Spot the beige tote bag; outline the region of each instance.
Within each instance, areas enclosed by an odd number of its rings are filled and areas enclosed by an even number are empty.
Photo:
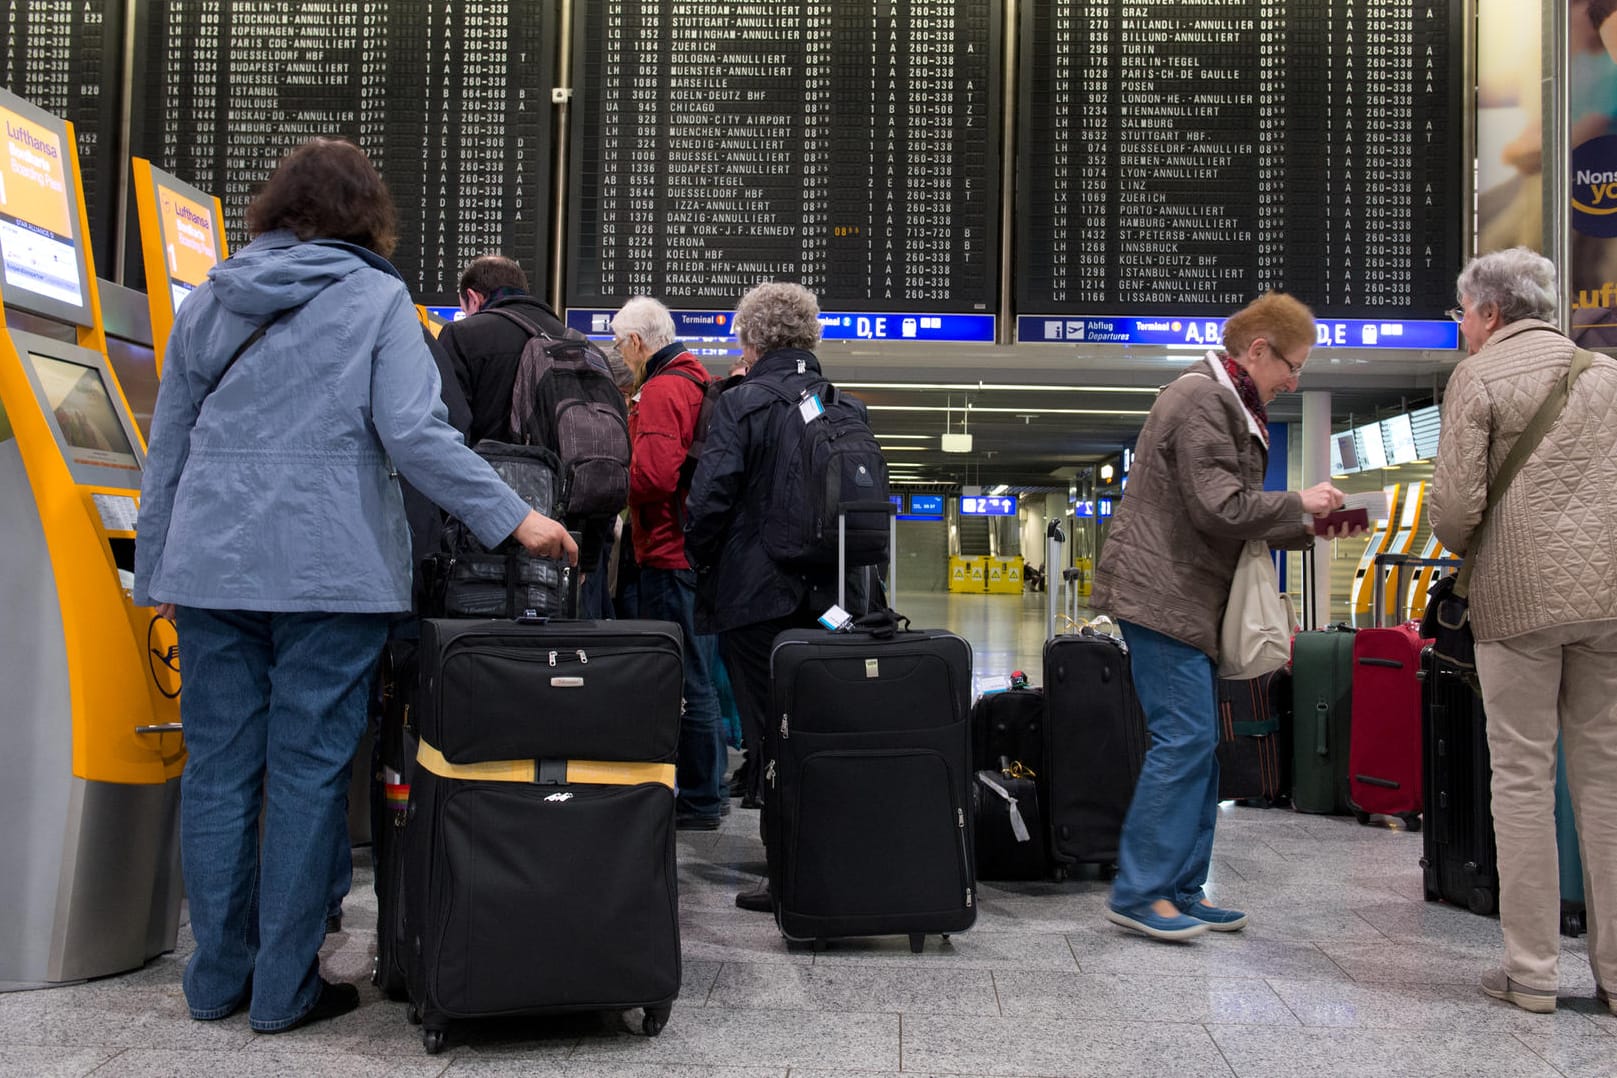
[[[1252,539],[1246,543],[1239,557],[1221,627],[1218,677],[1236,680],[1256,678],[1283,667],[1290,659],[1291,620],[1287,614],[1286,605],[1278,590],[1275,571],[1266,542]]]

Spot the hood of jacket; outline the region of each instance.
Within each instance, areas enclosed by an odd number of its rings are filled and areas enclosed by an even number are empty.
[[[337,240],[301,241],[288,229],[264,233],[208,273],[215,299],[226,309],[250,321],[260,322],[275,314],[300,306],[331,284],[362,268],[371,267],[398,278],[398,272],[386,259],[360,246]]]

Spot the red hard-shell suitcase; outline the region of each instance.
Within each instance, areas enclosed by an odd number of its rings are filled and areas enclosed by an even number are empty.
[[[1351,807],[1360,823],[1367,823],[1372,814],[1401,817],[1411,830],[1419,830],[1422,807],[1422,732],[1421,653],[1427,642],[1420,637],[1417,623],[1410,622],[1393,628],[1364,628],[1355,635],[1353,646],[1352,725],[1349,765]]]

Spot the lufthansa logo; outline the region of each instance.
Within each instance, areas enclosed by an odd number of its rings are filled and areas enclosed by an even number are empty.
[[[148,627],[147,639],[148,663],[152,677],[160,693],[168,699],[178,698],[181,691],[181,677],[177,634],[172,622],[154,613]]]

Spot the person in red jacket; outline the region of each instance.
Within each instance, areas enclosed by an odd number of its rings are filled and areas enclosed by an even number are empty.
[[[613,318],[614,349],[634,373],[639,387],[630,402],[629,423],[631,446],[629,507],[635,556],[639,569],[639,617],[678,623],[684,636],[685,698],[677,755],[677,826],[682,829],[716,830],[729,801],[721,792],[727,752],[721,735],[718,704],[711,677],[713,638],[695,634],[696,576],[685,556],[683,515],[689,480],[684,467],[710,377],[703,365],[676,339],[673,319],[664,304],[647,297],[633,297]]]

